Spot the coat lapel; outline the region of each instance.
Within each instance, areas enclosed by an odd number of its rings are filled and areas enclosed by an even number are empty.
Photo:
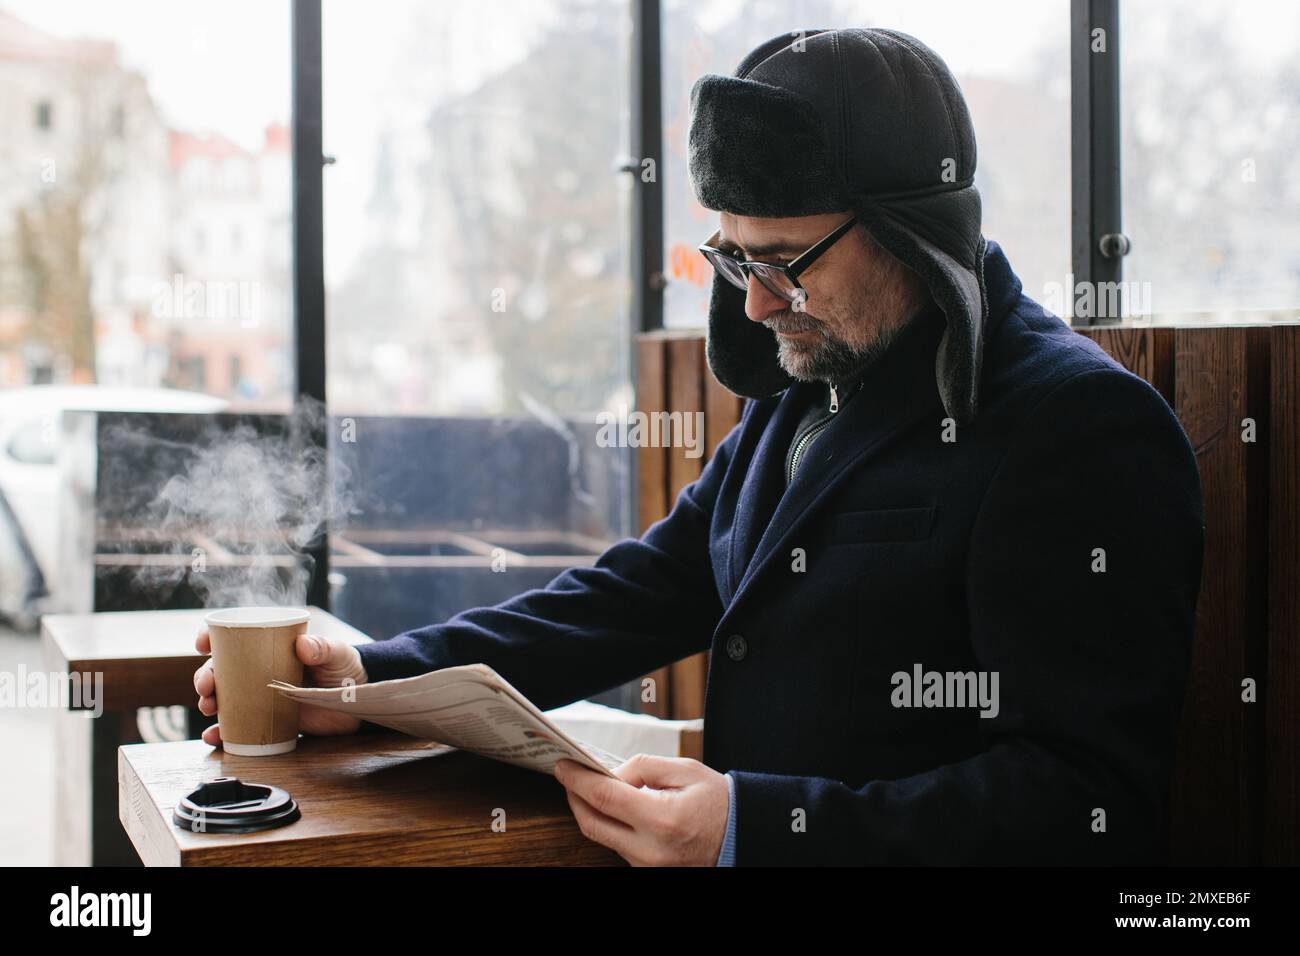
[[[833,489],[863,463],[886,448],[891,439],[922,420],[929,420],[938,433],[944,414],[935,379],[935,357],[944,326],[943,313],[932,307],[901,333],[883,357],[868,371],[861,391],[847,402],[832,425],[817,440],[788,490],[784,485],[784,460],[795,428],[808,399],[808,392],[798,385],[788,389],[759,443],[747,479],[739,495],[736,523],[740,535],[733,540],[733,576],[740,577],[731,599],[733,607],[767,564],[788,551],[786,543]]]
[[[784,472],[785,456],[814,386],[796,385],[790,387],[776,408],[761,435],[738,493],[728,564],[733,592],[749,564],[785,491]]]

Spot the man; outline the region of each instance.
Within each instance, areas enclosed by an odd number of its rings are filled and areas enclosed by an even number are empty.
[[[998,246],[981,237],[973,129],[958,87],[938,56],[907,35],[872,28],[778,37],[754,50],[731,77],[704,75],[693,88],[689,167],[699,202],[720,212],[720,231],[702,247],[714,268],[707,357],[720,382],[750,399],[738,424],[663,521],[539,590],[356,650],[305,637],[298,649],[316,683],[392,678],[482,660],[544,709],[584,698],[710,648],[703,760],[633,757],[612,780],[565,762],[556,771],[584,834],[639,864],[1152,862],[1158,860],[1200,576],[1203,529],[1198,469],[1183,430],[1159,394],[1027,297]],[[356,720],[303,708],[306,732],[349,732]],[[217,711],[210,670],[195,675],[204,713]]]

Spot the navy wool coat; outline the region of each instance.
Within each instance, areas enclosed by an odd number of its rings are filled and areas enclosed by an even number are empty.
[[[773,398],[751,402],[696,481],[681,491],[670,514],[638,538],[616,542],[590,567],[567,570],[542,589],[359,649],[371,681],[474,662],[488,663],[543,710],[586,698],[696,652],[712,650],[705,711],[704,763],[735,778],[736,864],[1160,863],[1176,737],[1188,671],[1205,528],[1198,470],[1186,434],[1160,394],[1026,296],[1002,251],[990,242],[984,262],[989,308],[978,416],[960,429],[946,422],[933,371],[942,315],[909,325],[817,442],[787,490],[782,469],[794,429],[818,385],[796,384]],[[930,672],[997,675],[998,706],[917,706],[920,689],[904,693],[899,676]]]

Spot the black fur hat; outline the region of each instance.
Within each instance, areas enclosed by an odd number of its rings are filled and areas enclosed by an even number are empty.
[[[920,275],[948,321],[935,360],[937,386],[947,414],[963,425],[975,415],[987,301],[983,275],[985,241],[981,233],[981,202],[973,183],[976,161],[975,134],[964,99],[945,63],[925,45],[904,33],[879,29],[808,30],[771,39],[749,54],[731,77],[707,73],[692,86],[688,165],[697,199],[705,208],[751,217],[793,217],[851,209],[877,242]],[[745,293],[715,274],[711,293],[707,354],[712,371],[722,385],[743,396],[760,399],[778,393],[794,382],[778,364],[775,334],[744,316]]]

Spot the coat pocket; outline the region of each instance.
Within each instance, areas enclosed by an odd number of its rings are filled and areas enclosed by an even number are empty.
[[[921,540],[930,536],[933,527],[936,510],[935,506],[865,510],[840,512],[830,515],[827,522],[829,544],[848,544],[873,541],[888,542]]]

